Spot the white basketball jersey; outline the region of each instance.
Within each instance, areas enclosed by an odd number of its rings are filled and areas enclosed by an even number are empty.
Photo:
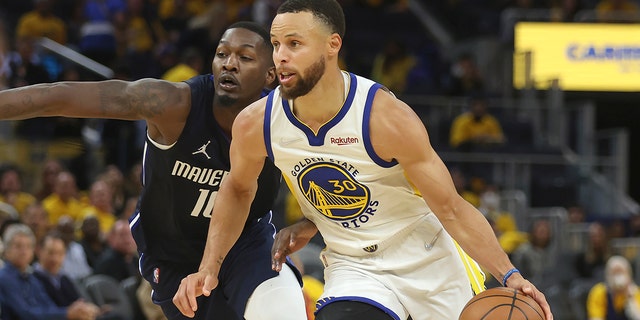
[[[264,128],[265,140],[269,156],[281,170],[292,193],[296,196],[305,216],[316,224],[329,248],[339,253],[351,255],[366,255],[384,248],[387,243],[412,231],[414,226],[432,212],[406,176],[400,165],[395,161],[388,162],[377,156],[370,141],[369,120],[372,103],[375,94],[382,86],[368,79],[345,72],[344,76],[348,89],[346,100],[338,113],[315,132],[296,118],[290,101],[282,99],[279,88],[271,92],[267,101]],[[437,219],[428,219],[439,225],[434,230],[442,229]],[[424,238],[436,237],[435,233]]]

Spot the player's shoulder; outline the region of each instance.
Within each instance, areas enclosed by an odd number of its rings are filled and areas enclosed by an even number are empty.
[[[236,118],[234,122],[234,127],[238,122],[238,125],[254,125],[262,124],[264,117],[268,96],[266,96],[250,104],[242,110],[240,112]]]
[[[407,103],[397,97],[396,97],[394,93],[384,86],[380,86],[376,91],[374,97],[372,101],[372,112],[378,111],[378,113],[388,116],[392,113],[402,111],[406,112],[413,111]]]

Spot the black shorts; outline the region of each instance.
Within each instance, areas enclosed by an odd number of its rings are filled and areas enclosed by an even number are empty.
[[[185,265],[178,262],[156,261],[152,257],[142,254],[140,264],[142,275],[151,285],[153,290],[152,301],[162,307],[163,311],[169,320],[179,319],[238,320],[243,319],[246,302],[258,285],[265,281],[279,274],[271,269],[271,250],[275,228],[266,217],[253,223],[248,224],[222,264],[219,276],[219,284],[209,297],[202,296],[198,298],[198,309],[194,318],[188,318],[182,315],[173,303],[172,299],[182,279],[188,275],[197,272],[199,265]],[[295,267],[291,266],[301,282],[300,274]]]

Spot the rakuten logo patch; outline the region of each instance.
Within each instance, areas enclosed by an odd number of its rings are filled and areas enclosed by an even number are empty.
[[[357,144],[359,143],[359,139],[356,137],[332,137],[330,138],[330,142],[331,144],[342,145]]]

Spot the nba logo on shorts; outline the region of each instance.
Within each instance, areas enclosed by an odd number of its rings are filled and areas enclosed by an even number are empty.
[[[153,272],[153,279],[154,283],[159,283],[159,278],[160,272],[159,268],[155,268]]]

